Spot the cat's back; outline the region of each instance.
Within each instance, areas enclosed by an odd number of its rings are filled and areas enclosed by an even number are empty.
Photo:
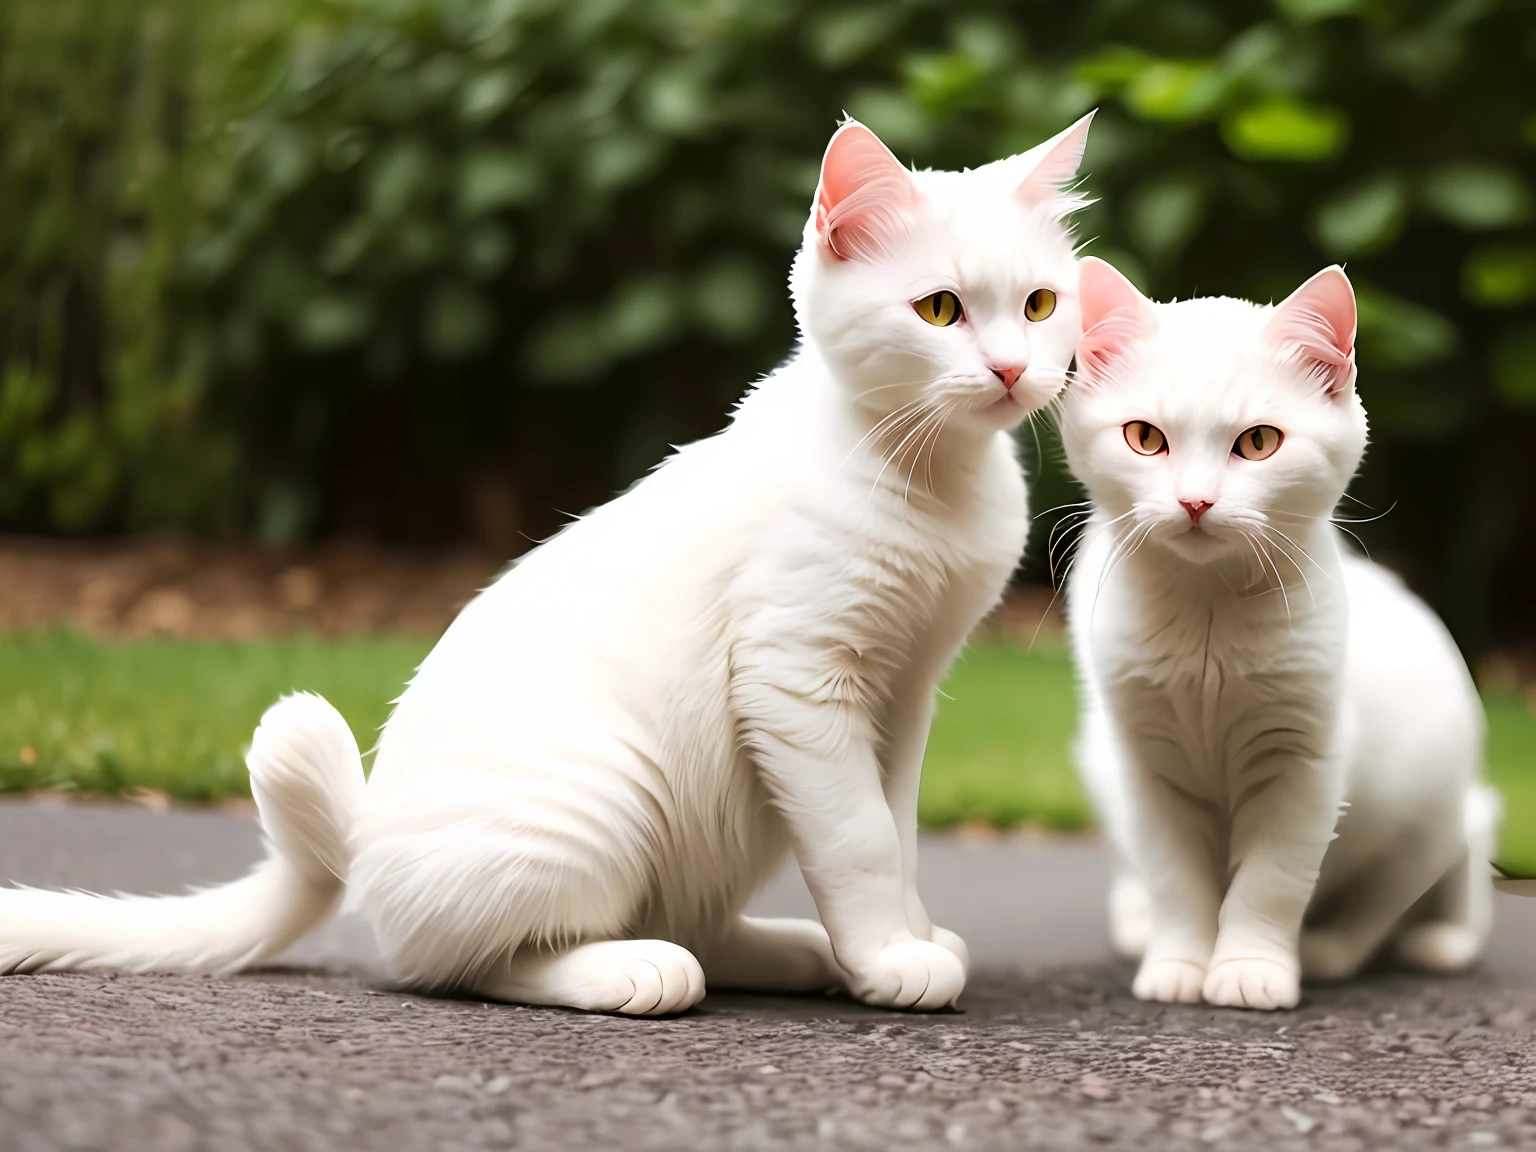
[[[1460,750],[1470,734],[1480,739],[1483,724],[1481,704],[1463,656],[1444,623],[1395,574],[1362,557],[1346,555],[1343,570],[1349,605],[1347,656],[1348,688],[1358,713],[1362,739],[1378,747],[1389,744],[1410,748],[1445,744]]]

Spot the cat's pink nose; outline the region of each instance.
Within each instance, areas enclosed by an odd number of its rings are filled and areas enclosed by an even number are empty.
[[[1198,524],[1202,517],[1209,508],[1213,506],[1213,502],[1206,500],[1182,500],[1178,502],[1185,510],[1189,516],[1192,524]]]
[[[1013,366],[991,366],[991,370],[1001,382],[1006,390],[1011,390],[1024,371],[1023,367]]]

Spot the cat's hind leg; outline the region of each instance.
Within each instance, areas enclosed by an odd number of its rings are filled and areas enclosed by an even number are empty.
[[[390,971],[405,984],[426,989],[466,991],[499,1000],[638,1015],[661,1015],[688,1009],[705,995],[704,972],[691,951],[667,940],[635,938],[656,895],[651,840],[642,809],[617,789],[600,792],[566,781],[562,786],[495,795],[487,781],[478,781],[473,811],[401,799],[365,826],[350,874],[352,906],[367,916]]]
[[[1112,946],[1119,958],[1138,962],[1145,953],[1152,934],[1152,918],[1151,899],[1144,882],[1130,868],[1120,865],[1111,882],[1108,900],[1109,931]]]
[[[1326,918],[1302,931],[1299,950],[1303,977],[1308,981],[1331,982],[1351,979],[1382,949],[1406,914],[1446,871],[1449,853],[1443,845],[1419,836],[1409,836],[1391,856],[1370,861],[1348,887],[1332,897]]]
[[[1490,862],[1496,854],[1500,804],[1498,795],[1484,785],[1475,785],[1468,794],[1464,816],[1468,851],[1437,883],[1423,903],[1422,915],[1410,920],[1398,933],[1391,946],[1395,960],[1407,966],[1429,972],[1452,973],[1465,971],[1481,956],[1493,924],[1493,893]]]
[[[698,1003],[705,994],[705,975],[698,961],[688,949],[661,939],[593,941],[558,952],[525,949],[480,975],[471,983],[471,990],[487,998],[525,1004],[561,1006],[591,1011],[656,1017],[682,1012]]]

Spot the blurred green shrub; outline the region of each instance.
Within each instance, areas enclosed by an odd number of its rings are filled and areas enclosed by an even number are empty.
[[[793,334],[782,286],[826,138],[843,109],[869,122],[902,156],[939,167],[975,164],[1031,145],[1094,105],[1102,106],[1088,157],[1093,247],[1162,297],[1208,291],[1276,298],[1329,260],[1347,260],[1361,292],[1361,374],[1378,439],[1360,496],[1392,516],[1359,528],[1436,599],[1465,643],[1482,645],[1494,610],[1505,628],[1536,636],[1523,573],[1536,558],[1519,527],[1536,517],[1536,323],[1536,129],[1534,0],[1092,0],[1074,5],[922,0],[112,0],[6,0],[0,33],[0,524],[68,532],[173,523],[286,538],[345,531],[426,541],[473,532],[510,551],[617,487],[643,473],[674,443],[712,430],[743,385],[785,353]],[[1036,494],[1041,508],[1073,497],[1050,459]]]

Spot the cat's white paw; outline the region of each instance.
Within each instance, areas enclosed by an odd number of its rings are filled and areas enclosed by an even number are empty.
[[[1461,972],[1472,966],[1480,957],[1483,941],[1479,934],[1464,924],[1448,922],[1429,922],[1412,925],[1403,931],[1394,945],[1395,956],[1401,963],[1423,971],[1442,973]]]
[[[1301,933],[1299,951],[1302,973],[1308,981],[1335,982],[1349,979],[1355,975],[1360,966],[1356,956],[1357,951],[1348,939],[1338,932],[1326,929],[1307,929]]]
[[[925,1011],[933,1011],[953,1005],[963,990],[966,974],[962,960],[950,949],[929,941],[913,940],[884,947],[851,981],[851,990],[861,1000],[874,1006]]]
[[[1201,1002],[1205,969],[1195,962],[1176,959],[1150,959],[1143,962],[1133,982],[1132,990],[1137,999],[1167,1003],[1194,1004]]]
[[[1205,977],[1203,996],[1206,1002],[1215,1005],[1268,1011],[1295,1008],[1300,998],[1299,973],[1295,964],[1289,964],[1266,958],[1237,958],[1214,963]]]
[[[957,934],[934,924],[930,930],[930,938],[931,942],[944,948],[959,959],[964,973],[968,975],[970,966],[969,950],[964,940]]]
[[[683,1012],[697,1004],[705,995],[705,977],[699,962],[689,950],[668,941],[650,939],[606,942],[587,946],[582,966],[590,965],[595,978],[588,1002],[580,1005],[589,1010],[641,1016],[661,1016]]]

